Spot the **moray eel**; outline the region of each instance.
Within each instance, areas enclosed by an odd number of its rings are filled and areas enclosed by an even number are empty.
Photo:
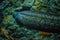
[[[44,12],[38,12],[32,11],[26,10],[28,11],[15,12],[13,13],[13,17],[14,17],[17,22],[18,20],[19,25],[20,23],[23,24],[24,26],[28,26],[26,27],[30,28],[43,31],[52,32],[60,32],[60,16],[53,15],[47,14],[42,13]]]

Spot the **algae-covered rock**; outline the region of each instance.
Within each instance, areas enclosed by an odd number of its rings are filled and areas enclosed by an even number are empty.
[[[41,1],[39,0],[35,0],[33,6],[32,4],[32,8],[31,9],[36,11],[40,11],[41,7]]]

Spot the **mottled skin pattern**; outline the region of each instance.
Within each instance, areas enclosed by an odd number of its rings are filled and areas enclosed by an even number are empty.
[[[29,11],[22,11],[20,12],[14,12],[14,14],[13,15],[16,20],[18,20],[18,22],[20,22],[24,25],[29,26],[33,26],[31,27],[39,30],[45,30],[43,31],[47,30],[45,31],[55,32],[59,32],[60,26],[60,16],[51,15],[47,14],[45,14],[42,12]]]

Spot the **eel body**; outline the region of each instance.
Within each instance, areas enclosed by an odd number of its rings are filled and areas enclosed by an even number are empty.
[[[13,16],[15,19],[16,20],[20,23],[20,22],[24,25],[30,28],[37,29],[35,30],[40,30],[50,32],[59,32],[60,30],[60,16],[53,15],[47,14],[42,13],[44,12],[40,12],[28,11],[22,11],[20,12],[15,12],[14,11]]]

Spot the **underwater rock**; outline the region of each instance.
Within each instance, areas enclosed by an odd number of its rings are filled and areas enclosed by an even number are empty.
[[[59,32],[60,30],[60,16],[53,15],[47,14],[42,13],[44,12],[38,12],[40,13],[33,11],[22,11],[20,12],[15,12],[14,11],[13,16],[18,23],[20,24],[21,23],[26,26],[33,29],[45,31],[52,32]]]
[[[40,11],[41,7],[41,0],[35,0],[33,6],[32,4],[31,10]]]
[[[24,0],[24,6],[26,6],[31,7],[34,3],[35,0]]]
[[[0,8],[1,10],[5,8],[6,8],[9,3],[8,1],[2,1],[0,4]]]

